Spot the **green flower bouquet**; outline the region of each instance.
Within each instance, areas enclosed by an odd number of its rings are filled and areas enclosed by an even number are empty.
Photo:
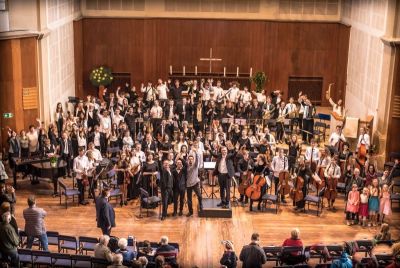
[[[93,69],[90,74],[89,78],[93,86],[97,87],[102,86],[108,86],[113,80],[112,72],[110,68],[102,66],[99,67],[94,69]]]

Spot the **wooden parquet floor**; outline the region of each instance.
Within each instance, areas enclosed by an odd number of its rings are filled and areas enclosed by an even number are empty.
[[[372,238],[378,231],[378,227],[372,228],[363,228],[359,226],[345,226],[344,201],[342,195],[337,201],[337,212],[324,211],[319,218],[313,213],[294,213],[289,199],[288,205],[282,206],[278,214],[271,212],[249,212],[248,207],[233,207],[233,219],[212,219],[198,218],[196,212],[193,217],[169,217],[164,221],[160,221],[158,217],[158,210],[154,210],[149,218],[138,218],[139,212],[138,200],[131,201],[128,206],[122,208],[115,204],[117,227],[112,231],[112,235],[119,237],[136,236],[139,241],[146,239],[157,242],[162,235],[167,235],[171,241],[179,243],[181,248],[178,260],[183,267],[219,267],[219,260],[223,251],[220,241],[228,239],[233,241],[237,254],[239,254],[242,246],[248,243],[253,232],[261,233],[261,245],[280,245],[290,234],[291,228],[298,227],[301,232],[301,238],[306,245],[310,245],[321,242],[332,243],[355,239]],[[59,204],[59,199],[51,197],[52,185],[45,182],[32,186],[28,180],[18,180],[16,216],[20,228],[24,227],[22,212],[26,206],[26,198],[31,194],[36,194],[38,206],[44,208],[48,213],[46,220],[47,229],[57,231],[61,234],[78,236],[82,235],[95,237],[101,235],[100,229],[96,228],[94,204],[78,207],[76,203],[72,205],[66,210],[64,206]],[[398,209],[391,217],[391,226],[392,234],[395,238],[399,238],[400,230],[400,214]],[[170,215],[172,212],[172,204],[169,210]],[[380,248],[381,252],[389,249]]]

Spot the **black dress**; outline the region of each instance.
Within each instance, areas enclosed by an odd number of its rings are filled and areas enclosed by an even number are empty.
[[[117,174],[117,184],[120,185],[124,184],[125,176],[124,171],[118,171]],[[125,160],[121,161],[119,161],[118,164],[118,168],[120,169],[124,169],[128,168],[129,165],[127,161]]]

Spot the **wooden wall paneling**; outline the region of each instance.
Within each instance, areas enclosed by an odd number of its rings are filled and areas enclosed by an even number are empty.
[[[113,68],[114,72],[130,72],[133,84],[138,88],[142,82],[150,79],[154,81],[160,77],[165,79],[168,73],[170,64],[176,70],[181,71],[184,64],[187,73],[194,72],[194,67],[198,65],[198,72],[208,71],[209,63],[205,61],[199,61],[200,57],[209,57],[209,47],[213,47],[213,57],[222,58],[222,62],[213,62],[213,72],[222,72],[225,65],[228,73],[235,73],[238,65],[241,73],[248,73],[251,66],[254,72],[261,70],[265,72],[269,78],[269,82],[266,87],[267,91],[274,89],[281,89],[287,94],[289,76],[323,77],[323,92],[331,81],[337,83],[341,86],[345,83],[347,56],[348,40],[349,32],[336,23],[245,21],[226,20],[157,19],[86,18],[82,20],[83,51],[82,78],[85,91],[95,90],[88,81],[88,74],[92,68],[102,64],[106,64]]]
[[[75,78],[75,90],[76,96],[81,97],[79,98],[84,98],[84,93],[85,89],[84,88],[83,81],[85,80],[83,76],[83,20],[81,19],[73,22],[74,34],[74,56]]]

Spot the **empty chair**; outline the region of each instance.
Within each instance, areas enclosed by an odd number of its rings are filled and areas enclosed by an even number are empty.
[[[98,239],[98,238],[81,236],[78,238],[79,242],[79,250],[80,254],[84,254],[85,251],[86,256],[88,251],[94,251],[94,249],[95,245],[99,242]]]
[[[31,266],[33,266],[33,262],[32,251],[33,250],[27,249],[18,248],[19,261],[20,265],[21,266],[29,264]]]
[[[279,209],[280,201],[279,194],[278,195],[272,194],[272,187],[270,187],[270,193],[266,193],[262,196],[261,200],[262,199],[264,207],[264,209],[266,209],[267,203],[270,202],[275,205],[275,212],[277,215]],[[279,193],[279,191],[280,186],[277,187],[279,187],[277,192]],[[270,178],[266,178],[267,180]]]
[[[323,193],[323,189],[316,194],[318,195],[311,195],[309,194],[304,198],[305,204],[304,210],[307,204],[307,210],[310,210],[310,203],[316,205],[317,207],[317,216],[318,216],[322,213],[323,207],[323,197],[324,199]]]
[[[159,207],[159,216],[161,216],[161,207],[160,202],[161,204],[161,199],[157,196],[152,196],[150,197],[148,192],[145,189],[141,188],[140,187],[141,196],[140,215],[141,217],[142,215],[142,207],[145,207],[147,211],[147,217],[149,214],[149,209],[152,208]]]
[[[91,256],[83,255],[71,255],[71,257],[72,267],[79,268],[91,268],[92,266],[91,260],[92,258]]]
[[[342,245],[327,245],[326,247],[328,252],[331,259],[336,259],[340,258],[344,250]]]
[[[110,263],[105,259],[92,257],[91,260],[92,267],[101,268],[106,268]]]
[[[355,241],[357,245],[357,252],[363,252],[365,253],[365,257],[369,256],[367,255],[371,256],[372,248],[373,250],[374,245],[372,240],[365,239],[363,240],[357,240]]]
[[[263,249],[265,253],[267,258],[267,262],[275,262],[275,265],[278,265],[279,260],[282,249],[282,247],[280,246],[265,246],[267,247],[263,247]]]
[[[68,252],[68,250],[74,250],[76,255],[78,252],[79,248],[77,239],[73,236],[59,235],[59,252]]]
[[[374,254],[375,257],[378,263],[379,267],[385,267],[389,265],[393,262],[393,255],[391,254],[382,253],[380,254]]]
[[[49,247],[50,245],[57,246],[58,248],[59,242],[58,244],[59,240],[58,242],[59,233],[54,231],[48,231],[46,232],[48,239],[48,243]]]
[[[51,254],[50,252],[33,250],[32,249],[33,266],[44,266],[51,267],[52,265],[52,259]]]
[[[307,259],[305,253],[304,248],[299,246],[286,246],[282,248],[282,250],[281,255],[279,260],[281,265],[282,264],[286,264],[290,265],[303,264],[307,262]]]
[[[71,257],[69,254],[55,253],[51,253],[52,263],[53,267],[72,267],[72,262]]]
[[[74,203],[75,197],[76,195],[77,197],[80,193],[77,189],[69,188],[66,185],[63,180],[58,180],[59,185],[60,189],[60,206],[61,204],[61,199],[63,194],[65,197],[65,207],[67,210],[68,204],[68,200],[71,195]],[[79,203],[78,201],[78,205],[79,207]]]

